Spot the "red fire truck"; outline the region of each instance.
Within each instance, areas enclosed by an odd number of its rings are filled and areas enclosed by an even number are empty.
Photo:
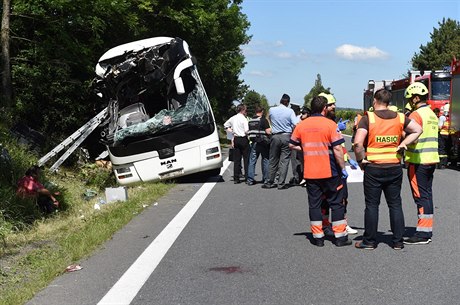
[[[429,95],[428,102],[432,109],[438,108],[441,109],[445,104],[450,102],[451,84],[451,75],[450,71],[440,70],[434,71],[425,71],[421,72],[417,71],[411,71],[411,78],[414,81],[421,82],[425,84],[429,91]]]

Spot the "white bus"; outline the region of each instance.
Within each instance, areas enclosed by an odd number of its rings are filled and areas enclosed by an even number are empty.
[[[219,142],[218,131],[210,104],[196,67],[196,63],[189,50],[188,44],[180,38],[156,37],[120,45],[107,51],[99,60],[96,66],[96,75],[95,88],[107,104],[108,118],[102,125],[101,138],[107,147],[117,181],[122,185],[143,181],[168,179],[205,171],[211,175],[218,175],[223,161]]]

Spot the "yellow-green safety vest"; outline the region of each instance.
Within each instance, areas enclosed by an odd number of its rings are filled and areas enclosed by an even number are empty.
[[[410,163],[419,164],[431,164],[439,162],[438,147],[438,118],[431,109],[427,106],[428,107],[422,107],[415,110],[422,118],[423,126],[422,125],[423,132],[415,143],[408,145],[407,150],[405,156],[405,161]]]

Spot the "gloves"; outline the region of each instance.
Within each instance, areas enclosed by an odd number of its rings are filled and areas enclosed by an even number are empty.
[[[341,117],[338,123],[337,122],[339,131],[341,131],[345,130],[347,126],[346,124],[349,120],[342,121],[342,119]]]
[[[351,166],[352,169],[356,169],[359,168],[359,164],[354,160],[350,158],[349,157],[348,161]]]
[[[348,175],[347,171],[345,170],[347,169],[343,169],[342,172],[342,179],[347,179]]]

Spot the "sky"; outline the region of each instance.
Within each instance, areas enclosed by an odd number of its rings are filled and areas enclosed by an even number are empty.
[[[438,28],[444,17],[460,21],[460,0],[303,0],[244,0],[241,8],[251,25],[247,33],[252,37],[250,43],[241,47],[247,63],[239,77],[253,90],[267,97],[270,105],[278,104],[283,92],[291,96],[291,102],[303,105],[305,96],[314,85],[318,74],[320,74],[323,86],[330,89],[337,101],[337,107],[362,108],[363,100],[363,92],[369,80],[385,80],[400,79],[411,67],[410,63],[414,54],[420,52],[420,46],[428,43],[434,28]]]

